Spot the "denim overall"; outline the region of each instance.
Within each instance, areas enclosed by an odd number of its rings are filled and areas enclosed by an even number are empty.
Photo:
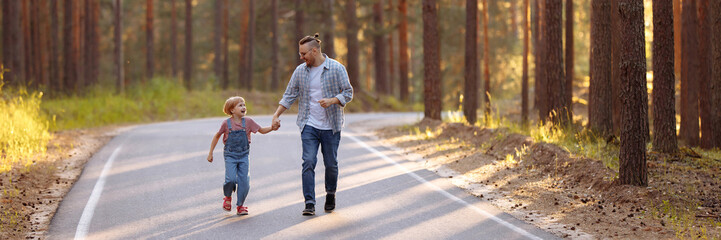
[[[250,179],[248,171],[249,167],[249,144],[245,127],[245,118],[242,118],[241,126],[243,127],[239,130],[233,130],[230,117],[227,121],[227,126],[229,130],[228,137],[224,146],[225,170],[225,181],[223,185],[223,189],[225,197],[230,197],[237,184],[237,206],[242,206],[247,196],[250,187],[249,183]]]

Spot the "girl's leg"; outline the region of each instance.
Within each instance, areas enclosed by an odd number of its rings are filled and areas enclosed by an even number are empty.
[[[237,181],[238,169],[236,165],[238,164],[225,161],[225,180],[223,186],[223,188],[224,196],[229,197],[231,197],[233,189],[234,189],[236,184],[237,184]]]
[[[236,164],[237,170],[237,182],[238,186],[237,193],[237,206],[242,206],[248,194],[250,185],[249,182],[250,182],[248,158],[247,157],[242,161]]]

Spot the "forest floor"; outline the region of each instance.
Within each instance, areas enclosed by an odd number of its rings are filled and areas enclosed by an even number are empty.
[[[536,142],[530,137],[513,133],[506,129],[489,129],[458,123],[424,120],[411,126],[383,128],[375,133],[386,143],[395,146],[405,153],[417,156],[419,163],[441,176],[450,178],[453,183],[470,193],[488,201],[518,218],[564,238],[583,239],[721,239],[721,159],[703,158],[692,150],[686,149],[677,155],[666,155],[650,152],[648,156],[648,187],[621,186],[614,182],[618,173],[598,160],[577,156],[556,145]]]
[[[36,155],[32,165],[25,168],[14,168],[8,172],[0,173],[0,222],[0,239],[43,239],[53,216],[63,198],[77,180],[85,165],[92,155],[116,135],[129,128],[117,127],[105,127],[81,130],[74,130],[62,131],[53,133],[53,138],[48,144],[47,153]]]

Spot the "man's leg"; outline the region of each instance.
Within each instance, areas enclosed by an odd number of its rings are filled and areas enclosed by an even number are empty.
[[[325,185],[326,193],[335,194],[337,186],[338,176],[338,169],[337,152],[341,136],[340,132],[332,133],[332,130],[323,131],[321,139],[321,151],[322,151],[325,169]]]
[[[304,198],[306,204],[315,204],[315,174],[314,169],[317,162],[318,147],[320,143],[320,139],[318,134],[318,130],[310,126],[305,126],[301,134],[302,142],[302,182]]]
[[[338,175],[338,168],[337,151],[339,146],[340,136],[340,132],[333,134],[332,130],[324,131],[321,140],[321,145],[325,168],[325,178],[326,200],[324,208],[325,212],[332,212],[335,208],[335,195],[337,187]]]

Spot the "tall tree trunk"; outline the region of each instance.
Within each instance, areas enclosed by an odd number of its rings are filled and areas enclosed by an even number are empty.
[[[378,94],[388,94],[388,84],[386,68],[387,64],[387,59],[385,55],[386,51],[386,42],[384,41],[385,37],[383,25],[383,7],[382,0],[377,0],[373,6],[373,50],[375,74],[375,89]]]
[[[75,23],[74,24],[75,28],[75,32],[77,41],[74,43],[74,47],[76,60],[76,72],[77,82],[75,87],[77,93],[81,93],[81,90],[84,90],[88,85],[87,79],[85,77],[85,69],[90,66],[86,66],[86,58],[85,53],[87,50],[85,47],[87,43],[85,36],[85,24],[87,16],[86,6],[87,0],[77,0],[76,4],[78,12],[76,15]]]
[[[30,1],[21,1],[22,6],[21,19],[22,32],[23,38],[25,42],[23,51],[25,56],[24,69],[23,68],[25,78],[23,81],[25,85],[32,85],[36,84],[35,78],[36,78],[34,69],[35,63],[34,65],[35,55],[33,54],[34,46],[31,31],[31,20]]]
[[[681,54],[682,47],[682,41],[681,43],[682,35],[681,27],[682,25],[682,15],[681,13],[682,9],[681,0],[673,0],[674,37],[674,71],[677,82],[680,82],[682,59],[681,61],[682,53]]]
[[[699,101],[701,124],[701,134],[700,143],[701,147],[709,149],[713,147],[715,140],[712,132],[714,127],[718,126],[718,124],[713,117],[710,88],[711,68],[711,57],[710,26],[711,22],[709,20],[709,0],[700,0],[698,5],[699,35],[698,34],[699,42],[700,71],[699,76]]]
[[[295,17],[296,33],[296,37],[295,41],[300,41],[306,34],[304,31],[304,10],[305,6],[303,2],[303,0],[295,0],[295,13],[296,13]],[[303,63],[304,62],[300,57],[296,59],[298,65]]]
[[[222,71],[222,79],[221,81],[223,89],[228,89],[229,85],[229,68],[228,64],[229,64],[228,58],[229,54],[228,55],[229,49],[229,33],[228,29],[229,21],[229,0],[224,0],[223,17],[223,55],[222,64],[223,62]]]
[[[246,75],[247,73],[246,81],[248,90],[253,90],[253,64],[254,48],[255,28],[256,24],[254,0],[249,0],[249,5],[248,7],[250,12],[249,15],[248,36],[247,37],[248,44],[246,60],[247,62],[247,68]]]
[[[215,0],[214,2],[213,17],[214,25],[213,32],[213,43],[214,49],[213,68],[213,72],[216,78],[216,79],[220,80],[222,73],[222,28],[222,24],[223,0]]]
[[[9,8],[12,1],[8,0],[2,0],[0,3],[0,9],[2,12],[2,58],[0,62],[1,67],[0,68],[0,74],[3,78],[3,83],[8,83],[4,80],[6,75],[11,76],[4,71],[11,69],[11,65],[12,60],[11,56],[13,56],[11,40],[11,33],[9,33],[9,26],[11,21],[10,18]]]
[[[249,21],[249,4],[248,0],[244,0],[242,3],[243,9],[241,16],[240,32],[239,47],[239,64],[238,68],[239,72],[238,83],[238,87],[241,88],[248,89],[247,72],[250,71],[248,67],[248,54],[249,48],[252,48],[248,45]]]
[[[74,45],[77,40],[74,31],[74,21],[75,15],[74,0],[65,0],[64,9],[63,45],[64,57],[64,89],[67,93],[74,92],[77,75],[76,68],[76,60],[74,48]]]
[[[574,68],[574,31],[573,29],[574,21],[573,0],[566,0],[566,14],[565,37],[565,70],[566,78],[565,82],[566,92],[566,105],[570,114],[572,114],[573,108],[573,90]]]
[[[394,85],[396,84],[395,77],[395,69],[394,46],[393,41],[394,43],[393,31],[389,31],[388,38],[388,52],[389,56],[388,61],[389,71],[387,77],[388,82],[387,87],[388,85],[388,91],[389,95],[394,96],[395,91],[394,90]],[[388,17],[388,24],[389,28],[393,28],[394,24],[393,15],[391,11]],[[393,0],[388,0],[389,10],[393,10]]]
[[[532,0],[531,11],[531,31],[532,45],[534,60],[534,91],[533,108],[540,112],[539,98],[540,92],[540,78],[542,70],[541,66],[540,49],[540,32],[539,3],[540,0]],[[539,113],[539,119],[543,119],[540,115]]]
[[[547,21],[545,16],[546,0],[538,0],[538,20],[539,24],[538,27],[539,31],[538,49],[536,53],[536,57],[538,61],[537,70],[536,87],[537,100],[540,122],[544,124],[549,116],[550,110],[549,97],[547,93],[548,77],[546,73],[546,69],[548,64],[547,56],[548,52],[546,48],[547,35],[546,31],[547,25]]]
[[[147,0],[146,15],[146,45],[147,47],[146,52],[147,56],[146,77],[144,80],[149,80],[153,78],[154,72],[154,42],[153,19],[153,0]]]
[[[570,116],[566,102],[565,76],[564,75],[563,60],[562,31],[561,27],[562,23],[562,4],[561,0],[546,0],[546,5],[544,11],[544,18],[545,28],[544,32],[546,37],[545,46],[547,63],[545,64],[547,80],[546,93],[548,97],[549,109],[552,113],[552,119],[555,124],[565,124],[570,122]]]
[[[653,0],[653,7],[653,44],[652,49],[653,53],[653,90],[652,94],[653,100],[653,114],[654,126],[653,144],[654,151],[666,153],[674,153],[678,150],[676,135],[675,104],[675,96],[674,55],[674,38],[673,25],[674,25],[672,0]]]
[[[3,64],[5,64],[4,68],[10,70],[4,74],[5,82],[16,85],[22,84],[25,80],[25,58],[29,57],[25,55],[24,46],[26,41],[23,36],[21,21],[21,2],[12,0],[4,0],[3,9],[3,34],[4,38],[3,47]]]
[[[441,119],[440,113],[442,108],[441,95],[440,54],[439,47],[440,41],[437,10],[437,5],[435,0],[422,0],[423,26],[423,46],[424,52],[423,56],[424,68],[424,118],[439,120]]]
[[[88,39],[87,58],[86,79],[89,84],[94,85],[99,82],[100,54],[100,36],[98,26],[100,14],[100,2],[96,1],[92,1],[87,4],[90,5],[87,22],[89,23],[86,32]]]
[[[611,17],[612,51],[612,77],[611,75],[612,88],[611,93],[613,109],[612,113],[614,134],[618,135],[620,133],[621,121],[621,110],[622,106],[621,97],[621,89],[620,72],[621,54],[620,50],[622,46],[620,34],[622,26],[620,26],[619,6],[618,5],[620,0],[611,0]]]
[[[710,82],[711,101],[713,117],[714,117],[717,124],[715,126],[712,130],[715,140],[714,147],[721,148],[721,0],[712,0],[711,5],[710,17],[711,29],[712,67],[711,65],[712,72]]]
[[[170,53],[171,69],[171,76],[176,79],[177,75],[177,38],[177,23],[176,19],[177,17],[176,4],[176,0],[171,0],[171,21],[170,25],[171,31],[170,41],[171,45]]]
[[[611,82],[611,50],[612,46],[611,31],[611,13],[610,2],[606,0],[592,0],[591,23],[591,69],[590,71],[594,73],[590,77],[588,113],[589,117],[589,127],[594,130],[606,134],[610,134],[613,128],[612,113],[612,104],[607,104],[612,101],[611,94],[612,85]]]
[[[510,20],[511,30],[511,34],[514,38],[514,42],[518,35],[518,26],[516,20],[517,20],[516,7],[516,0],[509,0],[509,6]]]
[[[37,1],[38,0],[31,2],[31,18],[32,16],[31,27],[32,35],[34,60],[33,61],[33,70],[36,74],[35,86],[40,86],[38,85],[47,86],[47,81],[45,68],[46,48],[44,40],[44,36],[46,31],[44,28],[45,25],[43,19],[45,15],[41,12],[45,7],[45,2]]]
[[[113,0],[114,6],[113,12],[114,26],[114,34],[115,54],[114,59],[116,74],[116,91],[119,93],[125,93],[124,68],[122,41],[122,0]],[[66,76],[67,74],[67,67],[66,69]],[[68,8],[67,4],[65,7]]]
[[[620,65],[623,96],[622,120],[623,124],[621,128],[619,162],[620,160],[619,175],[620,184],[625,184],[639,186],[648,186],[646,159],[646,140],[647,133],[643,132],[645,128],[644,119],[638,116],[648,115],[644,104],[646,73],[646,68],[644,32],[644,11],[643,0],[620,0],[619,7],[622,27],[621,36],[623,43],[621,51],[623,61]]]
[[[682,41],[682,54],[681,111],[681,116],[680,135],[687,145],[692,146],[697,146],[699,141],[699,130],[698,93],[699,89],[698,80],[700,76],[698,49],[699,44],[696,0],[684,0],[682,10],[682,30],[683,34]]]
[[[60,74],[58,61],[59,57],[58,52],[59,47],[58,44],[59,35],[58,30],[59,21],[58,16],[58,1],[50,1],[50,35],[49,39],[50,43],[50,55],[49,66],[50,80],[48,85],[48,89],[55,90],[62,85],[62,78]]]
[[[325,25],[324,42],[323,52],[329,57],[335,59],[336,57],[335,51],[334,42],[335,22],[333,17],[334,15],[333,6],[334,8],[334,0],[324,0],[325,10],[326,16],[324,17]]]
[[[489,54],[488,27],[489,23],[488,10],[488,5],[487,0],[483,0],[482,12],[483,18],[483,27],[484,57],[483,61],[484,81],[484,118],[485,124],[489,124],[491,119],[491,109],[490,94],[491,92],[490,85]]]
[[[408,39],[408,31],[407,8],[407,0],[400,0],[398,7],[400,13],[399,30],[399,58],[400,88],[400,92],[401,100],[407,103],[409,100],[409,83],[408,74],[409,70]]]
[[[192,90],[192,86],[193,62],[193,45],[192,22],[192,0],[186,0],[185,3],[186,7],[185,36],[185,56],[184,79],[185,85],[187,90]]]
[[[346,30],[346,37],[348,50],[347,63],[348,61],[347,70],[351,85],[355,88],[360,89],[359,68],[359,45],[357,35],[358,28],[356,10],[356,0],[347,0],[346,3],[345,15],[347,32]]]
[[[271,0],[271,12],[272,12],[271,16],[272,20],[271,21],[272,40],[271,65],[272,65],[271,76],[270,90],[276,90],[278,87],[280,81],[279,76],[280,67],[278,61],[279,41],[278,34],[279,34],[278,29],[278,11],[277,0]]]
[[[529,0],[524,0],[522,12],[523,16],[523,47],[522,88],[522,104],[521,117],[523,126],[528,126],[528,116],[529,106],[528,91],[529,65],[528,61],[529,49],[529,21],[528,16],[529,4]]]
[[[465,59],[465,80],[463,105],[464,115],[466,119],[471,125],[475,124],[477,117],[477,98],[478,88],[477,83],[478,79],[477,48],[477,11],[477,0],[466,0],[466,14]]]
[[[30,34],[29,44],[25,46],[31,49],[28,61],[28,68],[32,73],[32,79],[30,79],[29,85],[37,89],[40,86],[46,84],[45,59],[46,52],[47,50],[43,40],[45,32],[44,25],[41,14],[41,8],[45,8],[45,2],[36,1],[28,1],[29,25],[28,31]]]
[[[100,6],[100,2],[94,0],[93,4],[92,23],[93,21],[91,32],[92,30],[92,36],[91,40],[93,41],[93,48],[91,49],[92,53],[91,56],[93,59],[91,78],[92,82],[96,85],[99,81],[100,67],[100,37],[99,30]]]

